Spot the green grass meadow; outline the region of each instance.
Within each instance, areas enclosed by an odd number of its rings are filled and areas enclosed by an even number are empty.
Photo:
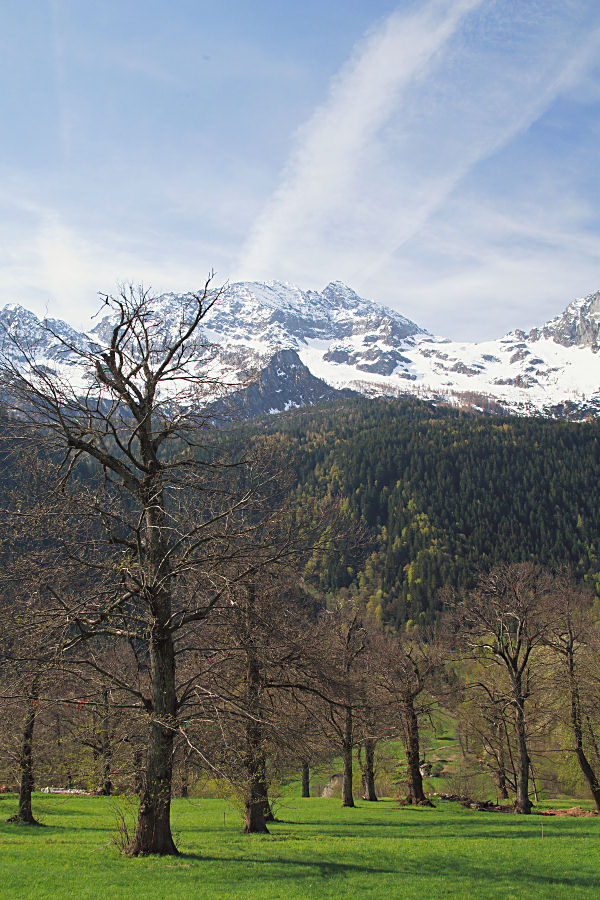
[[[31,828],[3,823],[16,807],[15,796],[0,797],[0,897],[6,900],[98,900],[102,898],[170,898],[331,898],[344,897],[391,898],[597,898],[600,894],[600,818],[576,819],[473,812],[453,803],[439,802],[435,809],[400,808],[393,799],[371,804],[359,801],[356,809],[342,809],[338,800],[281,798],[269,836],[243,836],[238,811],[224,800],[175,800],[173,807],[173,827],[182,857],[129,859],[120,855],[112,840],[116,832],[116,806],[132,815],[135,809],[124,800],[35,794],[35,811],[46,827]]]

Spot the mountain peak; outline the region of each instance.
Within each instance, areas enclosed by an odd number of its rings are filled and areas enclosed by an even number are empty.
[[[321,295],[328,299],[348,302],[357,301],[365,302],[354,290],[344,283],[340,281],[332,281],[326,285],[321,292]]]
[[[547,322],[540,328],[533,329],[529,334],[530,340],[538,340],[542,338],[552,339],[555,343],[568,347],[574,346],[595,348],[600,346],[600,290],[581,298],[575,299],[566,307],[562,313]]]
[[[396,311],[364,298],[343,282],[332,281],[321,291],[304,291],[292,284],[275,281],[232,283],[201,324],[189,373],[210,374],[232,389],[242,390],[255,375],[254,390],[243,394],[249,410],[272,410],[319,401],[348,389],[366,395],[397,396],[408,393],[435,400],[487,408],[491,400],[504,410],[524,414],[583,416],[600,410],[600,291],[571,302],[562,313],[528,334],[517,330],[496,341],[473,344],[448,341],[427,332]],[[28,363],[22,351],[34,346],[42,362],[67,376],[72,383],[87,385],[76,349],[95,347],[107,341],[106,322],[100,322],[89,334],[79,333],[62,321],[42,319],[13,302],[0,311],[0,353],[18,365]],[[154,313],[160,321],[166,343],[180,325],[181,311],[192,295],[165,294],[158,298]]]

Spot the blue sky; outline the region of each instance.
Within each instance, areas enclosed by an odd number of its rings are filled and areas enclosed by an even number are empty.
[[[217,280],[279,279],[316,289],[340,279],[367,297],[385,302],[432,330],[454,338],[482,339],[539,323],[560,311],[572,298],[600,289],[600,5],[593,0],[403,0],[329,0],[325,2],[162,0],[4,0],[0,7],[0,305],[12,301],[83,325],[96,307],[97,291],[113,291],[119,281],[142,281],[158,291],[195,289],[214,268]]]

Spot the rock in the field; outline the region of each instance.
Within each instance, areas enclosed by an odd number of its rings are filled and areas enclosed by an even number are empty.
[[[334,797],[336,792],[342,788],[343,782],[343,774],[339,773],[331,776],[328,784],[326,785],[321,794],[322,798],[330,798]]]

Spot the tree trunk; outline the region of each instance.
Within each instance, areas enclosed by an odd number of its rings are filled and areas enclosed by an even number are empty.
[[[244,833],[268,833],[265,816],[265,810],[268,803],[264,778],[263,735],[260,723],[249,719],[246,728],[246,750],[245,765],[247,782],[246,786],[245,807]]]
[[[264,751],[261,755],[260,787],[264,798],[263,803],[263,813],[266,822],[275,822],[275,817],[272,810],[268,795],[268,786],[266,768],[266,761]]]
[[[37,825],[41,824],[34,818],[32,811],[32,792],[34,788],[34,781],[32,759],[32,746],[38,699],[39,678],[35,676],[32,683],[26,713],[23,724],[22,741],[19,764],[20,768],[20,785],[18,813],[7,820],[13,822],[30,825]]]
[[[143,770],[144,769],[143,762],[143,751],[138,747],[133,751],[133,765],[134,771],[133,775],[134,783],[134,793],[140,796],[143,788],[144,779]]]
[[[102,780],[99,788],[97,794],[101,796],[111,796],[113,789],[111,777],[112,749],[111,743],[110,720],[110,710],[109,703],[108,692],[105,688],[103,691],[103,712],[100,737],[102,768]]]
[[[309,764],[306,760],[302,760],[302,792],[301,794],[302,798],[310,798],[310,773]]]
[[[418,718],[414,706],[414,696],[409,692],[404,699],[404,714],[406,726],[406,740],[407,772],[409,792],[407,798],[408,803],[412,804],[431,805],[424,793],[422,776],[420,769],[420,750]]]
[[[246,657],[247,662],[246,673],[246,698],[248,717],[246,727],[246,749],[245,760],[246,788],[244,833],[269,833],[264,816],[267,811],[272,815],[268,802],[266,786],[266,763],[264,753],[264,738],[261,720],[261,677],[260,664],[253,640],[255,587],[251,584],[248,588],[245,623]]]
[[[592,748],[594,752],[594,755],[599,765],[600,765],[600,754],[597,741],[595,735],[593,727],[591,722],[590,715],[586,712],[586,718],[587,730]]]
[[[187,762],[185,759],[182,764],[181,778],[180,791],[180,798],[187,799],[189,795],[189,788],[188,771]]]
[[[245,804],[244,834],[265,833],[269,833],[265,820],[264,811],[264,796],[261,785],[253,779],[248,786]]]
[[[263,806],[263,813],[265,822],[275,822],[275,817],[269,800],[267,791],[266,786],[263,781],[263,793],[264,797]]]
[[[496,781],[500,800],[505,800],[509,799],[509,795],[507,787],[506,780],[505,772],[502,768],[497,774]]]
[[[131,855],[149,854],[178,855],[171,832],[170,815],[172,787],[173,754],[177,709],[174,644],[170,624],[172,605],[169,585],[170,565],[164,539],[165,519],[165,508],[160,464],[156,461],[149,437],[152,422],[148,415],[140,429],[139,436],[143,457],[149,472],[140,497],[144,510],[144,542],[142,559],[149,598],[149,607],[152,617],[149,650],[152,700],[152,714],[144,777],[141,794],[136,831],[128,850]]]
[[[575,750],[579,765],[590,789],[598,812],[600,812],[600,784],[598,778],[589,761],[584,750],[579,692],[575,676],[573,652],[571,648],[568,658],[569,680],[571,704],[571,724],[575,742]]]
[[[500,801],[509,799],[509,795],[507,787],[504,752],[503,737],[503,722],[498,722],[497,728],[498,748],[498,765],[497,778],[496,778]]]
[[[342,807],[355,807],[353,796],[352,785],[353,778],[352,763],[353,733],[353,712],[351,706],[345,706],[345,715],[343,745],[343,773],[342,796]]]
[[[172,783],[172,765],[176,709],[174,648],[171,633],[164,624],[168,619],[161,615],[162,622],[155,621],[150,641],[150,665],[152,681],[152,715],[145,770],[140,800],[137,827],[128,851],[130,855],[154,854],[178,855],[171,833],[170,814]]]
[[[530,758],[530,770],[531,782],[533,790],[536,805],[539,801],[536,783],[535,778],[535,774],[533,764]]]
[[[62,747],[62,733],[60,712],[56,712],[55,717],[56,740],[57,748],[57,755],[58,759],[62,759],[63,754]],[[67,767],[64,773],[64,781],[60,778],[61,786],[66,786],[67,789],[72,789],[73,785],[72,775],[69,767]]]
[[[375,789],[374,764],[375,752],[375,741],[371,739],[366,739],[364,743],[365,755],[365,762],[363,772],[363,787],[364,789],[363,800],[370,801],[377,801]]]
[[[515,811],[520,814],[530,814],[532,805],[529,799],[529,777],[530,763],[527,748],[524,708],[524,702],[519,681],[516,692],[516,718],[517,748],[517,775]]]

